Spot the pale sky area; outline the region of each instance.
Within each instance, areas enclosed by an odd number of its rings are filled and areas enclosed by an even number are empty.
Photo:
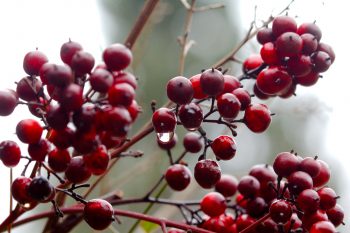
[[[14,82],[25,76],[22,66],[23,58],[26,52],[33,50],[37,47],[46,54],[51,62],[60,62],[59,55],[60,46],[70,38],[81,43],[86,50],[99,59],[102,49],[106,46],[101,27],[101,20],[96,2],[92,0],[30,0],[1,0],[0,5],[0,27],[1,31],[0,54],[0,65],[1,69],[0,88],[15,88]],[[350,80],[348,71],[349,65],[349,32],[348,27],[350,2],[337,0],[320,1],[312,0],[305,1],[297,0],[291,8],[291,15],[298,15],[298,22],[308,22],[316,20],[323,33],[322,41],[332,45],[336,53],[336,61],[316,86],[311,88],[300,88],[297,92],[299,97],[310,95],[317,96],[318,100],[329,108],[327,125],[321,125],[326,129],[325,144],[325,161],[338,161],[339,167],[331,167],[338,172],[339,177],[344,183],[344,188],[341,192],[341,202],[345,210],[350,209],[350,154],[348,149],[350,126],[349,120],[350,108]],[[258,15],[263,19],[274,7],[278,11],[289,1],[277,1],[267,0],[261,1],[246,0],[242,6],[242,24],[248,25],[253,17],[253,8],[255,4],[263,2],[258,8]],[[16,124],[19,120],[31,116],[23,105],[15,111],[10,117],[0,117],[0,141],[7,139],[16,140],[15,129]],[[1,187],[0,196],[0,222],[7,216],[9,207],[9,194],[7,189],[9,181],[9,170],[0,164],[0,183]],[[19,175],[21,168],[13,172],[15,177]],[[345,221],[350,225],[349,211]]]

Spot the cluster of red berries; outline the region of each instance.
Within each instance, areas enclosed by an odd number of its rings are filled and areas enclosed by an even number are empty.
[[[16,142],[7,140],[0,143],[0,159],[6,167],[15,167],[22,158],[30,161],[34,161],[46,168],[49,173],[59,173],[63,172],[67,180],[74,184],[80,184],[87,181],[91,175],[102,175],[106,170],[110,160],[109,148],[116,148],[122,145],[126,140],[126,135],[141,109],[135,100],[136,78],[130,73],[123,70],[132,62],[132,52],[122,44],[114,44],[106,48],[103,53],[103,59],[104,63],[94,68],[95,60],[93,56],[84,50],[80,44],[76,42],[70,41],[62,45],[60,55],[64,65],[49,63],[45,54],[37,50],[27,53],[24,58],[23,67],[28,76],[21,79],[17,84],[16,91],[10,90],[0,91],[0,116],[10,115],[19,104],[26,104],[33,116],[40,119],[42,123],[34,119],[23,119],[16,125],[16,133],[19,140],[27,145],[29,156],[25,156]],[[15,179],[11,187],[12,195],[17,202],[25,206],[32,207],[34,203],[52,201],[55,196],[55,189],[46,178],[40,175],[33,178],[26,177],[24,170],[22,176]],[[100,219],[102,215],[95,215],[91,218],[87,213],[86,221],[95,229],[102,229],[91,222],[106,226],[103,222],[89,219]],[[96,202],[92,204],[88,203],[85,208],[88,214],[90,208],[98,209],[97,205],[105,208],[106,204]],[[111,222],[112,217],[109,217],[107,222]]]
[[[321,73],[327,71],[335,59],[335,53],[330,45],[320,42],[322,35],[320,28],[314,23],[303,23],[298,27],[294,19],[288,16],[277,16],[272,23],[272,28],[264,28],[259,31],[257,35],[258,42],[263,45],[260,51],[260,55],[253,55],[244,61],[243,68],[244,73],[248,73],[258,68],[258,70],[253,77],[256,81],[254,88],[254,92],[257,97],[261,99],[266,99],[272,96],[278,96],[282,98],[287,98],[293,95],[295,92],[297,84],[304,86],[310,86],[315,84],[318,80]]]
[[[267,214],[269,215],[253,229],[248,232],[267,233],[275,233],[280,232],[291,233],[295,232],[326,233],[337,233],[335,228],[343,222],[344,212],[341,206],[337,204],[338,197],[332,188],[325,186],[330,178],[330,171],[328,166],[324,161],[309,157],[303,158],[292,153],[288,152],[281,152],[275,159],[273,166],[265,165],[255,165],[250,170],[249,175],[243,177],[238,181],[235,177],[228,175],[223,175],[215,187],[216,192],[212,192],[205,195],[201,201],[200,207],[206,216],[204,221],[200,226],[211,231],[223,233],[236,233],[242,231]],[[236,194],[237,190],[240,193],[235,197],[236,204],[230,205],[232,196]],[[232,209],[232,214],[227,211]]]
[[[223,74],[219,69],[212,68],[204,71],[200,74],[195,75],[189,79],[179,76],[172,78],[167,85],[167,97],[178,106],[174,108],[167,108],[163,107],[156,110],[153,115],[152,120],[159,146],[165,150],[169,150],[174,147],[177,141],[177,137],[175,131],[177,124],[181,125],[190,132],[185,135],[183,141],[183,145],[187,152],[193,153],[197,153],[204,149],[195,167],[194,174],[195,178],[199,185],[206,189],[214,187],[215,183],[220,179],[221,173],[220,167],[216,161],[210,159],[206,159],[206,151],[209,146],[218,160],[230,160],[236,155],[236,142],[232,136],[236,136],[234,123],[239,122],[245,123],[250,130],[256,133],[261,133],[267,129],[271,121],[271,115],[267,106],[262,104],[252,104],[250,94],[242,86],[240,81],[235,76]],[[175,190],[180,191],[184,189],[189,185],[191,177],[191,172],[185,165],[179,164],[174,164],[167,169],[165,177],[170,187]],[[220,135],[213,140],[208,139],[202,126],[203,123],[213,123],[224,124],[231,129],[233,135]],[[212,104],[209,111],[204,111],[201,103],[206,100],[211,100]],[[211,116],[218,111],[219,116],[219,120],[207,119]],[[244,112],[242,118],[237,121],[240,112]],[[198,131],[198,134],[192,131]]]

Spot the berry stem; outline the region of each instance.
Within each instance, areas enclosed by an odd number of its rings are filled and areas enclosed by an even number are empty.
[[[247,233],[254,232],[254,230],[256,227],[258,225],[270,217],[270,214],[269,213],[265,215],[264,216],[257,220],[252,224],[243,230],[238,233]]]

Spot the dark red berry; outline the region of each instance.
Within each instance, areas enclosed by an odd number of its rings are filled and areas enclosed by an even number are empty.
[[[90,76],[89,81],[92,89],[98,92],[105,93],[106,93],[113,83],[113,78],[112,74],[108,71],[104,69],[95,69]]]
[[[192,131],[197,129],[200,127],[203,120],[203,114],[202,110],[198,104],[194,103],[188,103],[190,104],[182,105],[180,107],[178,113],[179,118],[183,126],[187,129]]]
[[[278,57],[276,48],[274,44],[275,43],[269,42],[263,45],[260,51],[261,58],[263,59],[264,63],[268,64],[269,65],[276,65],[280,64],[280,58]]]
[[[53,67],[48,70],[47,69],[46,75],[48,84],[53,85],[53,86],[62,88],[67,86],[71,83],[73,82],[73,75],[72,71],[69,66],[65,65],[54,65]]]
[[[209,97],[203,91],[201,86],[200,81],[201,74],[199,74],[192,76],[189,80],[191,81],[194,92],[193,98],[198,99],[203,99]]]
[[[213,69],[208,69],[203,72],[200,77],[200,84],[202,89],[204,93],[210,96],[215,96],[222,92],[224,89],[224,76],[219,70],[212,68]]]
[[[289,59],[287,62],[287,69],[289,73],[295,76],[304,76],[308,74],[312,71],[312,66],[313,68],[312,62],[310,57],[305,55],[301,55],[301,56],[294,57]]]
[[[233,158],[235,156],[236,152],[236,148],[237,148],[235,140],[230,136],[226,135],[221,135],[214,139],[215,140],[211,143],[211,147],[215,155],[218,159],[225,160],[229,160]]]
[[[50,145],[48,141],[45,139],[41,139],[38,143],[30,144],[28,146],[28,152],[30,156],[33,160],[43,162],[45,159],[50,149]]]
[[[337,204],[332,208],[327,210],[326,212],[330,222],[332,222],[335,227],[337,227],[341,224],[343,223],[344,215],[344,211],[342,207],[338,204]]]
[[[303,171],[307,173],[312,177],[316,177],[319,174],[321,167],[320,163],[318,162],[316,158],[306,157],[301,161],[299,166],[299,170]]]
[[[280,58],[287,57],[291,57],[296,56],[301,53],[302,49],[303,42],[300,36],[297,34],[293,32],[285,32],[277,38],[276,43],[276,49],[277,53]]]
[[[112,44],[105,49],[103,53],[103,59],[105,63],[109,70],[114,71],[119,71],[124,69],[129,66],[132,61],[132,54],[129,48],[122,44]]]
[[[65,109],[60,106],[56,105],[57,106],[50,106],[47,111],[46,118],[48,125],[52,128],[56,130],[61,130],[65,129],[70,120],[69,117],[69,113],[66,112]]]
[[[160,108],[153,113],[152,120],[153,126],[155,130],[158,134],[163,134],[158,136],[163,137],[164,135],[165,139],[160,141],[169,141],[173,135],[176,125],[176,117],[174,112],[167,108]]]
[[[251,104],[251,97],[248,91],[243,88],[237,88],[231,93],[234,94],[236,96],[239,101],[241,105],[240,110],[243,111]]]
[[[73,113],[73,122],[77,129],[77,130],[86,132],[91,130],[94,125],[96,121],[96,113],[95,106],[93,105],[83,105],[82,107]]]
[[[137,88],[137,81],[134,75],[128,72],[124,71],[121,71],[117,72],[113,72],[113,77],[114,81],[113,84],[124,83],[126,83],[130,85],[135,89]]]
[[[237,232],[239,232],[243,230],[253,224],[256,220],[248,215],[249,214],[241,214],[243,215],[239,215],[236,220],[237,230]]]
[[[28,187],[28,195],[33,199],[39,202],[47,202],[53,199],[54,198],[55,190],[54,188],[47,179],[41,176],[36,176],[38,177],[33,178]]]
[[[318,47],[318,43],[317,38],[313,35],[309,33],[305,33],[305,34],[300,35],[303,42],[303,44],[302,53],[306,55],[310,55],[316,51]]]
[[[297,201],[298,207],[304,212],[310,213],[314,212],[319,208],[320,204],[320,197],[316,191],[312,189],[305,189],[305,190],[301,192],[298,196]]]
[[[24,119],[19,122],[16,127],[16,131],[17,137],[24,143],[26,143],[30,144],[39,142],[39,139],[40,141],[43,130],[43,129],[40,124],[36,121],[31,119]]]
[[[94,199],[87,202],[84,208],[83,216],[85,221],[87,222],[89,226],[96,230],[103,230],[107,228],[114,220],[114,211],[112,205],[108,202],[104,200],[100,199]]]
[[[89,53],[84,51],[77,51],[72,58],[70,65],[71,67],[74,71],[76,76],[82,76],[86,74],[89,74],[94,66],[95,62],[95,60],[93,56]]]
[[[209,216],[212,217],[218,216],[224,213],[227,207],[225,197],[221,194],[217,192],[211,192],[207,194],[202,198],[200,205],[202,211]]]
[[[0,159],[6,167],[13,167],[17,166],[21,158],[21,152],[19,147],[17,143],[13,141],[9,140],[5,140],[7,141],[2,141],[0,144]]]
[[[194,93],[194,92],[191,81],[190,81],[186,78],[181,76],[177,76],[168,81],[166,89],[167,91],[167,95],[170,100],[177,104],[186,104],[190,103],[193,97]]]
[[[203,143],[201,139],[201,136],[196,133],[190,132],[184,136],[183,143],[185,150],[191,153],[197,153],[202,150],[203,144]]]
[[[191,180],[191,173],[189,169],[185,166],[180,164],[174,164],[168,168],[165,174],[165,178],[168,184],[173,190],[180,191],[184,190],[189,184]]]
[[[264,28],[263,28],[258,31],[256,37],[258,42],[262,45],[266,43],[275,41],[275,37],[273,33],[271,28],[266,28],[268,27]]]
[[[264,70],[260,72],[256,80],[256,85],[260,91],[268,95],[274,95],[283,94],[292,84],[292,78],[288,73],[288,72],[282,70],[276,67],[272,68],[269,68]]]
[[[262,233],[277,233],[278,231],[277,223],[276,223],[270,218],[268,218],[268,219],[261,223],[256,227],[257,232]]]
[[[331,64],[331,58],[328,54],[328,53],[322,51],[318,51],[312,55],[312,60],[314,64],[313,71],[319,73],[327,71]]]
[[[277,180],[277,176],[273,169],[270,165],[264,164],[258,164],[260,165],[256,165],[251,168],[249,174],[257,179],[258,179],[261,184],[266,184],[270,182],[274,182]]]
[[[233,91],[241,86],[241,84],[239,80],[234,76],[230,75],[224,75],[224,88],[221,94],[228,93]]]
[[[236,177],[229,175],[225,174],[223,175],[222,175],[220,179],[215,185],[215,191],[220,193],[225,197],[231,197],[236,193],[238,184],[238,181]]]
[[[63,91],[61,96],[59,100],[59,104],[60,103],[62,108],[67,111],[74,111],[79,110],[84,102],[83,97],[83,90],[81,86],[77,84],[71,83],[73,84],[68,85]]]
[[[32,180],[32,179],[28,177],[20,176],[21,177],[17,177],[13,182],[11,186],[11,192],[12,196],[17,202],[21,204],[25,204],[31,202],[32,200],[28,193],[28,187]]]
[[[336,205],[337,199],[338,198],[334,190],[328,187],[325,187],[320,189],[316,192],[319,194],[320,198],[320,208],[324,210],[327,210],[332,208]]]
[[[253,87],[254,96],[262,100],[266,100],[272,96],[266,94],[259,90],[259,89],[256,84],[256,82]]]
[[[244,122],[248,128],[252,131],[256,133],[260,133],[265,131],[268,127],[270,125],[271,119],[270,112],[266,105],[260,104],[254,104],[249,106],[248,106],[246,110],[245,111],[244,118]]]
[[[252,198],[256,197],[260,188],[260,183],[255,177],[248,175],[246,175],[241,178],[238,185],[238,190],[243,196],[248,198]]]
[[[303,34],[307,33],[311,34],[316,37],[317,41],[321,41],[320,40],[322,36],[322,33],[319,27],[314,23],[303,23],[298,27],[297,32],[299,35],[303,35]]]
[[[79,43],[69,40],[69,41],[65,43],[61,46],[60,53],[61,60],[66,64],[69,65],[71,65],[71,62],[73,57],[75,53],[82,50],[83,49],[81,45]]]
[[[291,217],[293,212],[292,211],[292,207],[290,203],[284,200],[278,200],[271,204],[269,211],[271,219],[275,221],[277,223],[286,223]]]
[[[301,85],[304,86],[311,86],[315,84],[318,81],[319,77],[319,73],[312,71],[311,72],[304,76],[299,76],[295,78],[296,83]]]
[[[23,68],[26,73],[31,76],[34,75],[39,75],[40,67],[41,69],[42,65],[48,62],[48,59],[45,54],[37,50],[36,51],[32,51],[26,54],[23,61]]]
[[[15,92],[11,90],[0,90],[0,116],[7,116],[11,114],[14,110],[16,108],[17,102],[17,96]]]
[[[36,101],[38,97],[42,87],[42,83],[36,78],[30,77],[23,77],[17,84],[16,91],[18,95],[18,97],[24,100],[29,101]]]
[[[311,233],[336,233],[337,231],[332,223],[328,221],[320,221],[318,222],[317,222],[311,227],[310,232]]]
[[[82,183],[86,181],[90,178],[91,174],[90,170],[87,168],[84,160],[82,156],[75,156],[77,157],[73,157],[70,161],[65,172],[66,177],[70,182],[78,184],[78,183]]]
[[[330,169],[328,165],[328,164],[321,160],[316,160],[320,163],[321,167],[320,172],[316,177],[313,177],[313,183],[314,187],[320,187],[324,185],[329,181],[331,173]]]
[[[119,84],[115,84],[110,87],[108,91],[108,100],[111,105],[116,106],[121,105],[126,107],[130,106],[132,102],[135,97],[135,92],[133,87],[126,83],[121,83]]]
[[[70,163],[71,157],[69,151],[65,149],[55,149],[51,151],[48,156],[48,163],[52,170],[53,170],[56,172],[64,172],[67,168],[68,164]]]
[[[133,100],[131,104],[127,109],[132,119],[132,121],[135,121],[140,112],[142,112],[142,110],[141,106],[139,106],[137,102],[135,101],[137,100]]]
[[[220,180],[221,174],[221,170],[217,162],[214,161],[209,159],[204,159],[206,160],[201,160],[196,163],[194,170],[194,176],[197,182],[202,188],[209,189],[215,186],[216,183]]]
[[[335,59],[335,54],[332,47],[329,45],[325,43],[321,43],[323,42],[319,43],[317,50],[320,51],[326,52],[329,56],[331,59],[331,63],[333,63]]]
[[[107,170],[110,159],[110,155],[109,155],[105,146],[103,145],[99,145],[94,151],[90,153],[83,156],[85,164],[88,170],[94,175],[100,175],[104,173]]]
[[[303,228],[307,229],[305,230],[310,230],[310,229],[314,223],[320,222],[323,221],[327,221],[328,219],[326,212],[322,210],[318,210],[315,212],[309,213],[305,213],[302,217],[301,219],[303,224]]]
[[[176,143],[177,145],[178,138],[176,134],[174,134],[172,138],[171,137],[170,141],[165,142],[161,141],[158,137],[157,139],[157,143],[160,148],[165,150],[169,150],[175,147]]]
[[[296,32],[297,30],[297,24],[293,18],[288,16],[278,16],[273,20],[272,25],[272,31],[274,35],[276,38],[282,34],[286,32]]]
[[[126,136],[130,128],[132,121],[131,117],[128,111],[128,110],[121,106],[117,106],[119,107],[113,107],[108,111],[107,112],[106,117],[106,121],[108,129],[114,136],[118,137],[122,137]]]
[[[92,129],[91,131],[85,132],[76,131],[73,138],[72,144],[75,150],[80,153],[83,154],[91,153],[99,144],[99,143],[95,129]]]
[[[234,94],[230,93],[226,93],[217,97],[217,107],[220,114],[223,118],[228,119],[232,119],[236,118],[241,108],[241,104],[238,99]]]
[[[74,131],[71,129],[67,127],[62,130],[51,130],[48,137],[49,141],[53,143],[57,148],[61,149],[65,149],[71,146],[74,136]]]
[[[256,69],[262,65],[264,61],[263,60],[260,54],[251,54],[243,63],[243,72],[245,72],[245,73],[252,70]]]
[[[267,209],[268,206],[264,199],[261,197],[255,197],[254,199],[250,199],[247,203],[247,207],[246,209],[248,214],[253,217],[255,218],[259,218],[260,217],[264,214]]]
[[[281,177],[286,177],[290,175],[292,173],[298,170],[299,165],[300,163],[297,157],[293,154],[289,152],[281,152],[283,153],[279,153],[276,157],[273,164],[273,168],[277,175]]]
[[[309,174],[302,171],[297,171],[290,174],[287,179],[288,179],[288,188],[290,192],[294,194],[298,194],[302,192],[303,190],[308,189],[312,189],[313,187],[313,182],[311,177]]]

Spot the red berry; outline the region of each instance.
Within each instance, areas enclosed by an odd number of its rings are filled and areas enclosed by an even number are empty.
[[[332,208],[327,210],[326,212],[330,222],[332,222],[335,227],[337,227],[341,224],[343,223],[344,215],[344,211],[342,207],[338,204]]]
[[[273,169],[270,165],[264,164],[258,164],[260,165],[256,165],[251,168],[249,174],[257,179],[258,179],[261,184],[267,184],[270,182],[274,182],[277,180],[277,176]]]
[[[319,221],[312,226],[310,230],[310,233],[335,233],[337,232],[334,226],[331,222],[327,221]]]
[[[287,91],[292,84],[292,78],[287,72],[280,69],[281,68],[274,67],[276,68],[269,68],[264,70],[260,72],[256,80],[256,85],[260,91],[268,95],[277,95],[282,94]]]
[[[17,84],[16,91],[18,95],[18,97],[24,100],[29,101],[36,101],[38,97],[42,87],[42,83],[36,78],[28,77],[23,77]]]
[[[194,176],[197,182],[202,188],[209,189],[215,186],[216,183],[220,180],[221,174],[221,170],[217,162],[214,161],[209,159],[204,159],[206,160],[201,160],[196,163],[194,170]]]
[[[51,130],[48,138],[50,142],[51,142],[59,149],[66,149],[72,145],[72,143],[74,135],[74,131],[71,129],[67,127],[62,130]]]
[[[320,208],[324,210],[327,210],[332,208],[336,205],[337,199],[338,198],[334,190],[328,187],[325,187],[320,189],[316,192],[319,194],[320,198]]]
[[[307,189],[311,189],[313,188],[313,184],[311,176],[309,174],[302,171],[297,171],[290,174],[287,179],[288,179],[288,188],[290,192],[294,194],[298,194],[302,192],[303,190]]]
[[[180,164],[174,164],[167,169],[165,176],[165,178],[168,184],[173,190],[180,191],[184,190],[189,184],[191,180],[191,173],[189,169],[185,166]]]
[[[66,177],[70,182],[78,184],[78,183],[82,183],[86,181],[90,178],[91,174],[90,170],[87,168],[84,160],[82,156],[75,156],[77,157],[73,157],[70,161],[65,172]]]
[[[320,205],[320,197],[316,191],[312,189],[305,189],[305,190],[301,192],[298,196],[297,201],[298,207],[303,211],[309,213],[315,212],[319,207]]]
[[[3,140],[0,144],[0,159],[6,167],[13,167],[17,166],[21,158],[21,152],[19,147],[16,142],[8,140],[4,141]]]
[[[98,92],[105,93],[106,93],[113,83],[113,78],[112,74],[108,71],[104,69],[95,69],[90,76],[89,81],[92,89]]]
[[[209,97],[203,91],[201,86],[200,81],[201,74],[199,74],[192,76],[189,80],[191,81],[194,92],[193,98],[198,99],[203,99]]]
[[[103,145],[99,145],[94,151],[90,153],[83,156],[85,164],[88,170],[94,175],[100,175],[104,173],[107,170],[110,159],[110,155],[109,155],[105,146]]]
[[[266,100],[272,96],[266,94],[259,90],[259,89],[256,84],[255,82],[253,89],[254,95],[254,96],[262,100]]]
[[[47,202],[53,199],[55,194],[55,190],[53,186],[51,185],[47,179],[41,176],[36,176],[38,177],[33,178],[28,187],[28,195],[33,199],[37,201],[42,203]]]
[[[256,197],[260,188],[260,183],[255,177],[248,175],[246,175],[241,178],[238,184],[238,190],[243,196],[248,198],[252,198]]]
[[[291,57],[299,55],[301,52],[303,47],[302,46],[303,41],[299,35],[293,32],[285,32],[277,38],[276,43],[276,49],[277,53],[280,58],[287,57]]]
[[[191,132],[189,132],[184,136],[183,143],[185,150],[191,153],[197,153],[202,150],[203,144],[201,138],[201,136],[195,133]]]
[[[72,71],[70,67],[66,65],[53,65],[52,68],[48,69],[45,74],[45,76],[47,79],[47,84],[53,85],[53,86],[62,88],[68,86],[71,82],[72,84],[74,79]]]
[[[28,152],[30,156],[33,160],[43,162],[45,159],[50,149],[50,145],[48,141],[45,139],[41,139],[38,143],[30,144],[28,146]]]
[[[322,42],[318,44],[317,50],[320,51],[326,52],[329,56],[331,60],[331,63],[333,63],[335,59],[335,54],[332,47],[329,45],[325,43],[322,43]]]
[[[181,76],[177,76],[168,81],[167,86],[167,95],[170,100],[177,104],[186,104],[190,103],[193,97],[194,93],[194,92],[191,81],[190,81],[186,78]]]
[[[119,71],[124,69],[129,66],[132,60],[132,54],[129,48],[122,44],[112,44],[105,49],[103,53],[103,59],[105,63],[109,70],[114,71]]]
[[[274,35],[276,38],[282,34],[286,32],[296,32],[297,30],[297,25],[295,21],[292,17],[286,16],[278,16],[273,20],[272,25],[272,31]]]
[[[278,175],[281,177],[286,177],[290,175],[292,173],[298,170],[299,165],[300,163],[296,155],[293,154],[289,152],[281,152],[283,153],[279,153],[276,157],[273,164],[273,168],[277,175]]]
[[[11,192],[12,196],[17,202],[21,204],[25,204],[31,202],[32,200],[28,193],[28,187],[32,180],[31,178],[20,176],[21,177],[17,177],[13,182],[11,186]]]
[[[24,119],[19,122],[16,127],[16,132],[17,136],[23,143],[27,143],[30,144],[39,142],[39,139],[40,141],[43,130],[43,129],[37,121],[30,119]]]
[[[236,152],[236,143],[232,137],[227,135],[221,135],[214,139],[215,140],[211,143],[211,147],[215,155],[218,159],[226,160],[230,160],[231,159],[235,156]]]
[[[240,232],[254,223],[256,220],[248,215],[249,214],[241,214],[243,215],[239,215],[236,220],[237,230],[237,232]]]
[[[224,88],[221,94],[228,93],[233,91],[241,86],[241,84],[239,80],[235,77],[231,75],[224,75]]]
[[[297,32],[300,35],[302,35],[306,33],[312,34],[315,38],[316,36],[317,41],[321,41],[320,40],[322,36],[322,33],[319,27],[314,23],[303,23],[298,27]]]
[[[178,113],[179,118],[183,126],[187,129],[192,131],[197,129],[200,127],[203,120],[203,114],[202,110],[198,104],[194,103],[188,103],[190,104],[182,105],[180,107]]]
[[[69,40],[69,41],[65,43],[61,46],[60,53],[61,60],[66,64],[69,65],[71,65],[71,62],[75,53],[82,50],[83,49],[81,45],[79,43]]]
[[[312,60],[314,64],[313,71],[319,73],[327,71],[331,64],[331,58],[328,54],[328,53],[322,51],[318,51],[312,55]]]
[[[271,28],[266,28],[268,27],[264,28],[263,28],[258,31],[256,37],[258,42],[262,45],[266,43],[275,41],[275,37],[273,33]]]
[[[215,96],[222,92],[224,89],[224,76],[219,70],[212,68],[213,69],[208,69],[203,72],[200,77],[200,84],[202,89],[204,93],[210,96]]]
[[[131,117],[128,111],[128,110],[121,106],[117,106],[119,107],[112,107],[106,114],[106,121],[108,129],[114,136],[118,137],[122,137],[126,136],[130,128],[132,121]]]
[[[270,42],[268,42],[263,45],[260,51],[260,53],[261,57],[266,64],[271,65],[276,65],[280,64],[280,58],[278,57],[276,49],[274,43]]]
[[[236,193],[238,184],[238,181],[236,177],[229,175],[226,174],[222,175],[220,179],[215,185],[215,191],[219,192],[220,193],[225,197],[231,197]]]
[[[70,65],[71,67],[74,71],[76,76],[83,76],[83,75],[91,73],[92,68],[94,67],[95,61],[94,57],[89,53],[84,51],[77,51],[72,58]]]
[[[116,106],[121,105],[126,107],[130,106],[132,102],[135,97],[135,92],[133,87],[126,83],[121,83],[119,84],[115,84],[110,87],[108,91],[108,100],[111,105]]]
[[[234,94],[236,96],[239,101],[241,105],[240,110],[243,111],[251,104],[251,97],[248,91],[242,88],[237,88],[231,93]]]
[[[137,81],[134,75],[128,72],[124,71],[121,71],[117,72],[113,72],[113,80],[114,78],[113,84],[124,83],[126,83],[130,85],[135,89],[137,88]]]
[[[15,92],[11,90],[0,90],[0,116],[7,116],[11,114],[14,110],[16,108],[17,102],[17,96]]]
[[[319,162],[318,162],[316,158],[306,157],[301,161],[299,166],[299,170],[303,171],[307,173],[312,177],[316,177],[320,172],[321,166]]]
[[[301,55],[301,56],[294,57],[289,59],[287,62],[287,69],[289,73],[295,76],[304,76],[308,74],[312,71],[312,66],[313,68],[312,62],[310,57],[305,55]]]
[[[73,113],[73,122],[77,129],[78,130],[82,132],[86,132],[91,130],[93,127],[96,121],[96,113],[95,106],[93,105],[83,105],[82,107]]]
[[[311,72],[304,76],[299,76],[295,77],[295,79],[296,83],[301,85],[304,86],[311,86],[313,85],[318,81],[319,77],[319,73],[312,71]]]
[[[277,223],[286,223],[291,217],[293,212],[292,211],[292,207],[290,203],[284,200],[279,200],[271,204],[269,211],[271,219],[275,221]]]
[[[321,160],[316,160],[320,163],[321,167],[320,172],[316,177],[313,177],[313,183],[314,187],[320,187],[324,185],[329,181],[331,173],[330,169],[328,165],[328,164]]]
[[[63,91],[61,96],[59,100],[59,104],[60,103],[62,108],[67,111],[75,111],[80,109],[84,102],[83,97],[83,90],[81,86],[77,84],[71,83],[73,84],[68,85]]]
[[[84,208],[84,212],[83,213],[84,219],[88,224],[91,227],[96,230],[103,230],[107,228],[114,220],[114,211],[112,205],[108,202],[104,200],[100,199],[94,199],[87,202]]]
[[[70,164],[71,157],[69,152],[65,149],[55,149],[51,151],[48,156],[48,163],[52,170],[53,170],[56,172],[63,172],[67,169],[69,162]]]
[[[313,35],[309,33],[305,33],[305,34],[300,35],[303,42],[303,46],[302,50],[303,54],[308,55],[310,55],[316,51],[318,47],[318,43],[317,38]]]
[[[56,130],[61,130],[65,129],[70,119],[69,113],[65,111],[65,109],[60,106],[56,105],[57,106],[50,106],[47,111],[46,118],[48,125],[52,128]]]
[[[160,141],[169,141],[173,135],[176,125],[176,117],[174,112],[167,108],[160,108],[153,113],[152,120],[153,126],[155,130],[158,134],[162,134],[162,135],[159,135],[161,137],[164,134],[166,137],[165,139]],[[169,134],[171,135],[165,135],[165,134]]]
[[[225,198],[222,194],[215,192],[211,192],[207,194],[202,198],[200,205],[202,211],[209,216],[212,217],[218,216],[224,213],[227,207]]]
[[[217,97],[217,107],[220,114],[223,118],[228,119],[232,119],[236,118],[241,108],[241,104],[238,99],[234,94],[230,93],[226,93]]]
[[[271,120],[270,112],[266,105],[260,104],[255,104],[248,106],[246,110],[245,111],[244,118],[244,122],[248,128],[252,131],[256,133],[260,133],[266,130],[270,124]]]
[[[135,121],[139,113],[143,111],[142,110],[141,106],[139,106],[137,102],[135,101],[137,100],[133,100],[131,104],[127,109],[132,119],[132,121]]]
[[[36,51],[32,51],[26,54],[23,61],[23,68],[26,73],[31,76],[34,75],[39,75],[40,68],[46,63],[48,62],[48,59],[45,54],[37,50]]]
[[[246,210],[249,215],[255,218],[257,218],[262,217],[262,216],[266,211],[268,206],[264,199],[261,197],[256,197],[252,199],[251,199],[247,202],[247,206]]]
[[[303,224],[303,228],[307,229],[305,230],[310,230],[313,224],[322,221],[327,221],[328,219],[326,212],[322,210],[318,210],[315,212],[309,213],[305,213],[301,219]]]

